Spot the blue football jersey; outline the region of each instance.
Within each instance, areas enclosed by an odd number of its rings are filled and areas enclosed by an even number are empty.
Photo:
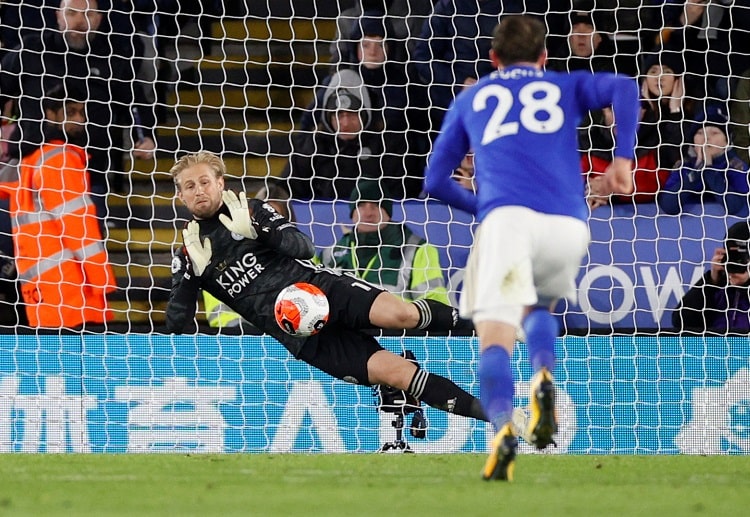
[[[613,106],[616,123],[616,141],[615,156],[633,159],[639,112],[639,94],[636,81],[632,78],[609,73],[591,73],[587,71],[564,73],[540,70],[531,66],[511,66],[484,77],[457,97],[446,115],[439,135],[434,144],[425,174],[425,188],[428,193],[456,207],[475,214],[480,221],[494,208],[509,205],[522,206],[544,213],[570,216],[585,220],[588,216],[584,193],[584,181],[581,170],[577,128],[589,110]],[[451,176],[469,150],[473,151],[477,191],[476,195],[456,183]]]

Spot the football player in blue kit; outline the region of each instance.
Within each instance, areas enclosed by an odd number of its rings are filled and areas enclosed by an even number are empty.
[[[472,318],[480,341],[479,381],[481,403],[496,432],[482,475],[484,479],[512,480],[518,442],[512,422],[514,388],[511,360],[518,330],[523,329],[534,373],[529,398],[530,416],[524,437],[540,450],[555,442],[553,436],[557,431],[554,377],[556,358],[554,346],[560,327],[551,311],[560,298],[576,299],[575,278],[589,243],[588,213],[577,145],[577,127],[588,111],[611,106],[615,115],[617,141],[612,164],[605,174],[605,188],[598,195],[633,193],[632,164],[639,111],[639,93],[635,79],[610,73],[573,72],[567,73],[546,72],[545,26],[533,17],[519,15],[504,17],[494,31],[490,57],[497,70],[460,94],[450,107],[432,151],[425,174],[425,189],[429,194],[476,216],[479,226],[466,269],[460,302],[461,317]],[[470,149],[474,154],[476,193],[459,185],[451,175]]]

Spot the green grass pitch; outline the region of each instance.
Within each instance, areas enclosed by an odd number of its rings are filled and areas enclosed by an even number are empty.
[[[629,515],[648,516],[745,514],[750,500],[746,486],[750,475],[750,458],[743,456],[636,456],[522,455],[517,459],[515,483],[481,481],[479,473],[485,457],[474,454],[335,454],[117,455],[105,454],[83,455],[8,454],[0,456],[0,515],[150,515],[389,516],[452,516],[513,515],[527,517],[539,515]]]

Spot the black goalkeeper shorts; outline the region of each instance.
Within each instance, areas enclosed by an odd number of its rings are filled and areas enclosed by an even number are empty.
[[[330,310],[329,317],[329,323],[355,330],[372,328],[369,317],[370,310],[376,298],[386,290],[350,275],[333,273],[325,269],[316,272],[310,280],[311,283],[319,287],[326,295],[329,301]]]
[[[309,280],[324,292],[328,298],[330,309],[329,323],[318,334],[307,339],[297,358],[336,378],[357,384],[370,386],[367,371],[367,362],[373,354],[383,349],[375,338],[361,329],[371,329],[369,314],[374,300],[385,290],[351,275],[337,274],[322,268]]]
[[[338,379],[361,385],[370,386],[367,368],[367,362],[373,354],[384,349],[374,337],[364,332],[355,330],[333,324],[327,326],[318,334],[309,338],[303,346],[297,358],[326,373]]]

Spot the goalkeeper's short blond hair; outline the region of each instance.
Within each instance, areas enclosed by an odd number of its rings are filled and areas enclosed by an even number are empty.
[[[169,171],[173,179],[175,186],[179,191],[178,175],[188,168],[198,164],[207,164],[214,172],[217,178],[222,177],[226,174],[226,165],[222,159],[217,155],[209,151],[198,151],[198,152],[182,156],[171,168]]]

